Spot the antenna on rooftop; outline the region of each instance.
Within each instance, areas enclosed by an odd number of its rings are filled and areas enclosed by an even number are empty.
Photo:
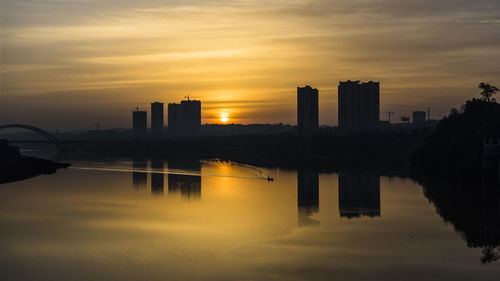
[[[189,94],[186,96],[184,97],[187,98],[188,102],[190,99],[189,98]]]
[[[428,108],[427,111],[427,119],[429,122],[430,118],[430,108]]]

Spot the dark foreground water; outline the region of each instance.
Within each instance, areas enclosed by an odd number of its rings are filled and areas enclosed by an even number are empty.
[[[392,178],[348,170],[337,173],[323,173],[310,169],[293,170],[268,169],[227,162],[201,162],[194,160],[153,160],[135,159],[98,162],[88,161],[73,161],[73,167],[48,176],[41,176],[20,182],[0,185],[0,280],[412,280],[500,280],[500,262],[496,261],[500,236],[500,198],[495,190],[478,191],[468,189],[452,192],[450,186],[437,190],[432,186],[423,186],[409,179]],[[269,175],[275,181],[266,181]]]

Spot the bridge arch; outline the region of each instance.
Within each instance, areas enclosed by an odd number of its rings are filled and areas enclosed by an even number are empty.
[[[0,125],[0,130],[10,128],[19,128],[29,130],[35,132],[44,137],[52,142],[61,150],[63,149],[63,145],[62,144],[58,138],[52,134],[40,128],[28,125],[20,124],[9,124],[5,125]]]

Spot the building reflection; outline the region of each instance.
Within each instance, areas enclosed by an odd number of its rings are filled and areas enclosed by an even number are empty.
[[[318,221],[310,218],[310,216],[318,212],[319,210],[319,176],[318,172],[313,169],[307,168],[303,168],[298,170],[297,175],[297,188],[298,200],[299,220],[300,224],[304,225],[308,225],[320,223]]]
[[[164,164],[163,159],[159,159],[157,158],[155,159],[151,159],[151,167],[153,171],[151,174],[151,193],[154,194],[163,194],[164,190],[164,173],[163,175],[164,168]]]
[[[373,174],[360,173],[351,171],[341,171],[339,174],[339,207],[340,217],[351,218],[357,218],[363,216],[375,217],[380,215],[380,177]]]
[[[132,179],[133,185],[135,188],[139,188],[146,187],[147,185],[147,172],[145,172],[147,169],[147,158],[133,158],[133,165],[132,163],[133,168]]]
[[[201,176],[187,175],[190,173],[201,173],[201,162],[197,159],[184,159],[180,160],[169,160],[168,164],[168,168],[172,173],[177,171],[181,174],[168,174],[168,190],[169,194],[179,192],[183,197],[192,198],[201,198]]]

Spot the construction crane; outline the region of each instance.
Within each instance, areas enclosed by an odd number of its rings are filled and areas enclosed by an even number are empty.
[[[388,115],[388,121],[390,124],[391,119],[391,115],[395,113],[389,110],[385,112],[381,112]]]

